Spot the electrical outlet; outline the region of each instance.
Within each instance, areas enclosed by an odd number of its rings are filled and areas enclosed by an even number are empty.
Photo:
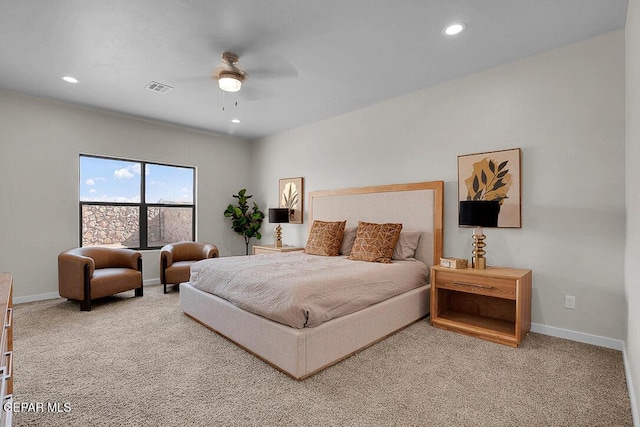
[[[565,308],[570,309],[575,309],[575,296],[569,295],[565,295]]]

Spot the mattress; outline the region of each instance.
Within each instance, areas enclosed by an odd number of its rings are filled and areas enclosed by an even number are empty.
[[[356,312],[377,303],[428,284],[428,270],[425,264],[417,260],[395,261],[390,264],[384,264],[349,260],[345,257],[329,257],[310,255],[300,252],[206,259],[192,265],[190,283],[194,288],[217,296],[244,310],[294,328],[315,327],[327,321]]]

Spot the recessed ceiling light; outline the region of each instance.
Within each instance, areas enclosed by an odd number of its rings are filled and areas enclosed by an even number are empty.
[[[456,35],[462,32],[466,27],[467,26],[463,23],[454,23],[447,26],[443,29],[443,34],[447,36],[451,36]]]
[[[69,76],[65,76],[61,78],[66,82],[71,83],[78,83],[78,80],[76,78]]]
[[[241,123],[241,120],[236,118],[235,118],[231,120],[232,123],[237,124]]]

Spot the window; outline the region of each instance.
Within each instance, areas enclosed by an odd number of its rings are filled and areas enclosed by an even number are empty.
[[[158,248],[169,243],[194,240],[195,232],[195,168],[138,161],[84,155],[80,155],[79,205],[80,209],[80,246],[106,246],[142,249]]]

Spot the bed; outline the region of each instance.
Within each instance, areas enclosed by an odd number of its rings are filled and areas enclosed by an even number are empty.
[[[183,313],[228,339],[293,378],[301,380],[348,357],[428,315],[430,285],[426,284],[351,313],[337,317],[313,327],[292,327],[240,308],[224,299],[198,289],[188,282],[180,284],[180,302]],[[443,181],[425,182],[309,192],[309,205],[308,224],[313,224],[314,219],[326,221],[347,221],[346,228],[355,227],[360,220],[375,223],[403,223],[403,230],[419,231],[420,237],[414,257],[428,266],[436,264],[442,255],[443,234]],[[257,257],[267,257],[279,255],[257,255]]]

